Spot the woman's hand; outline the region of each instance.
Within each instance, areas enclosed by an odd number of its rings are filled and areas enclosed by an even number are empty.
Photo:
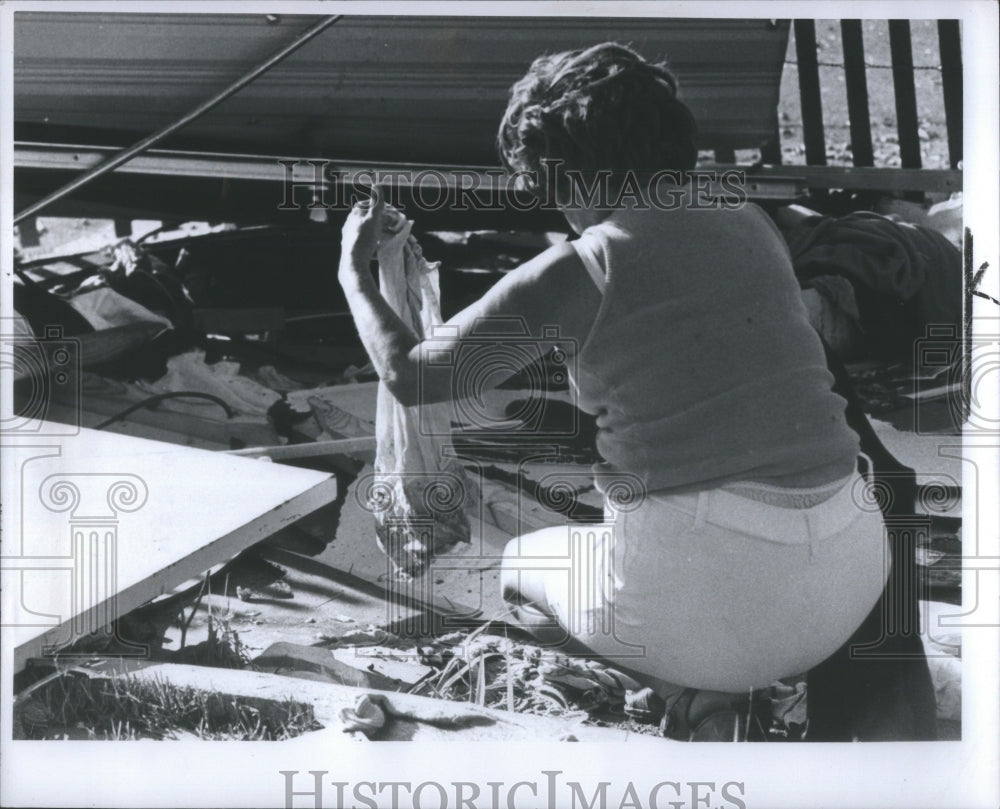
[[[385,200],[382,194],[373,187],[370,199],[356,204],[349,213],[342,230],[341,253],[341,270],[345,269],[345,264],[350,264],[353,268],[367,271],[368,264],[374,255],[384,227]]]

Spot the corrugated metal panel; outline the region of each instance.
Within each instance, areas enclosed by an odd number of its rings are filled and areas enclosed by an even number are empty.
[[[703,148],[757,146],[773,132],[788,26],[765,20],[377,17],[347,17],[259,80],[194,123],[169,144],[264,153],[310,154],[359,160],[495,165],[494,138],[510,86],[537,55],[612,39],[631,43],[646,56],[667,55],[681,80],[683,96],[700,122]],[[283,16],[273,22],[263,15],[19,13],[15,17],[15,119],[19,137],[30,130],[31,139],[57,141],[67,126],[103,131],[103,142],[125,143],[169,123],[282,46],[315,20],[304,16]]]

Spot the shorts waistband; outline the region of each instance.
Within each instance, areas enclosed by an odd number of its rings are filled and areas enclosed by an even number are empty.
[[[721,489],[735,495],[781,508],[801,509],[814,507],[832,497],[851,481],[851,475],[820,486],[805,488],[800,487],[792,488],[782,487],[767,483],[742,481],[723,485]]]
[[[841,486],[831,496],[815,505],[804,508],[784,507],[737,494],[724,488],[669,496],[664,498],[670,505],[694,517],[696,525],[705,522],[781,544],[793,544],[808,543],[838,534],[865,512],[873,509],[862,496],[867,483],[861,475],[855,473],[839,482]],[[793,498],[797,490],[777,490],[788,492]]]

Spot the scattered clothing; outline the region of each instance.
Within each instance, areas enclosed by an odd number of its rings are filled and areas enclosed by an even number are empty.
[[[58,330],[60,337],[73,337],[93,332],[93,326],[64,298],[46,290],[41,285],[31,282],[23,284],[20,280],[13,282],[13,307],[29,324],[34,334],[38,336],[52,335],[53,330]]]
[[[257,370],[256,377],[257,381],[267,387],[280,393],[288,393],[306,388],[306,385],[281,373],[272,365],[264,365]]]
[[[344,725],[343,729],[345,733],[360,733],[366,736],[373,735],[383,728],[386,722],[386,716],[384,710],[372,700],[368,694],[360,694],[354,707],[341,709],[340,718]]]
[[[860,317],[853,288],[847,279],[836,276],[818,276],[811,281],[810,288],[802,290],[802,297],[807,310],[810,322],[829,347],[841,358],[850,358],[857,355],[863,342],[863,336],[859,326]]]
[[[231,406],[236,413],[246,415],[265,416],[271,406],[281,399],[280,395],[247,377],[239,375],[239,362],[220,361],[212,365],[205,364],[205,351],[195,350],[169,358],[167,362],[167,373],[154,382],[142,382],[136,383],[148,393],[154,394],[178,391],[196,391],[217,396]],[[210,401],[205,406],[216,408]]]
[[[855,212],[842,217],[809,217],[790,230],[786,235],[796,274],[804,289],[815,288],[827,295],[831,292],[830,277],[843,278],[850,282],[855,298],[853,308],[839,291],[834,299],[838,308],[846,313],[857,312],[856,322],[863,337],[863,350],[867,355],[908,363],[913,361],[915,340],[926,337],[929,326],[951,326],[959,335],[962,316],[962,271],[960,250],[944,235],[935,229],[897,221],[872,212]]]
[[[373,435],[375,425],[371,422],[358,417],[317,396],[313,396],[308,398],[308,403],[317,422],[322,427],[322,431],[314,440],[323,440],[340,438],[359,437]]]
[[[73,308],[85,318],[96,331],[136,323],[146,323],[159,324],[163,327],[154,334],[173,328],[171,321],[165,317],[156,314],[140,304],[108,287],[102,287],[75,296],[69,301]]]
[[[805,728],[808,719],[807,708],[807,695],[806,682],[802,680],[790,685],[778,681],[770,687],[770,702],[772,719],[786,729]]]

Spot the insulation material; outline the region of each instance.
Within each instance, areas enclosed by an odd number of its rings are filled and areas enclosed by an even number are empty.
[[[423,574],[433,556],[445,553],[470,540],[470,519],[479,498],[459,460],[448,455],[452,406],[447,402],[409,407],[401,406],[382,382],[377,393],[375,475],[368,492],[368,504],[375,515],[377,543],[390,558],[400,579]],[[389,235],[384,235],[378,250],[380,290],[391,307],[421,340],[432,335],[434,326],[442,324],[439,297],[438,264],[427,263],[415,238],[409,234],[413,224],[397,211],[386,207]]]

